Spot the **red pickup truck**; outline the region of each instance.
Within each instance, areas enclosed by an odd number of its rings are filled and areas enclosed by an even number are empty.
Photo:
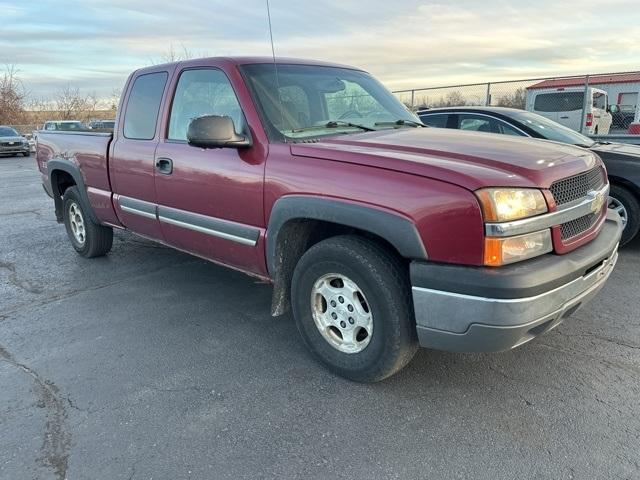
[[[502,351],[518,346],[555,327],[601,289],[614,267],[622,227],[618,215],[606,209],[608,181],[601,159],[591,151],[555,143],[426,127],[372,76],[356,68],[310,61],[257,58],[209,58],[154,66],[135,71],[128,79],[113,133],[39,131],[36,156],[45,189],[54,200],[57,221],[64,222],[71,243],[80,256],[93,257],[106,254],[111,249],[113,228],[124,229],[273,283],[272,315],[291,311],[302,338],[317,358],[334,371],[356,381],[378,381],[396,372],[409,362],[418,346],[455,351]]]

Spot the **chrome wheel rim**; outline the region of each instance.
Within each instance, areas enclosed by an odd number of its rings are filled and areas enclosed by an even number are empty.
[[[83,245],[86,239],[86,235],[85,224],[83,216],[81,211],[78,205],[74,202],[72,202],[69,207],[69,218],[71,230],[74,237],[77,242],[81,245]]]
[[[609,196],[608,203],[608,208],[613,210],[617,212],[621,218],[623,227],[623,229],[626,227],[628,219],[628,213],[626,209],[622,203],[616,197]]]
[[[322,276],[314,284],[311,294],[311,306],[315,324],[322,336],[331,346],[344,353],[352,354],[362,352],[368,345],[373,333],[373,317],[370,305],[362,291],[355,282],[341,274],[331,273]]]

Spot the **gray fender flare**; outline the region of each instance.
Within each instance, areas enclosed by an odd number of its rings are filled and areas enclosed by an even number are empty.
[[[56,216],[60,222],[62,219],[62,199],[57,190],[56,183],[54,183],[54,175],[55,171],[63,171],[72,177],[78,188],[83,209],[89,216],[92,222],[96,224],[101,224],[96,216],[91,206],[82,174],[79,167],[72,161],[60,158],[55,158],[47,161],[47,170],[55,204]]]
[[[317,197],[299,196],[288,196],[280,199],[274,204],[268,223],[266,244],[267,266],[271,277],[275,278],[277,267],[277,255],[278,235],[283,226],[291,220],[320,220],[355,228],[374,234],[388,241],[405,258],[427,260],[427,253],[415,225],[407,218],[376,208],[337,200]]]

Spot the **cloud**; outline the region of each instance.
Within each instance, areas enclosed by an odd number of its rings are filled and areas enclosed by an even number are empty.
[[[329,0],[299,1],[271,0],[276,53],[281,56],[306,57],[356,65],[370,71],[393,89],[530,77],[637,69],[640,64],[640,11],[635,0],[612,0],[603,4],[600,0],[552,1],[461,0],[456,2],[407,0],[402,2]],[[88,0],[69,2],[24,2],[19,7],[0,1],[0,10],[10,18],[0,31],[0,62],[18,63],[27,86],[40,95],[45,95],[69,82],[108,94],[112,87],[121,86],[130,71],[159,60],[172,44],[177,51],[184,47],[198,55],[271,54],[264,0],[249,0],[231,3],[219,0],[182,0],[178,2],[111,0]]]

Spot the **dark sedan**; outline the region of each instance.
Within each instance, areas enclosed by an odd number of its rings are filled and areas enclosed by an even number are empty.
[[[21,154],[28,157],[30,154],[30,145],[26,138],[22,136],[13,128],[5,126],[0,126],[0,155],[14,155]]]
[[[431,127],[456,129],[536,138],[571,144],[594,151],[601,157],[606,166],[611,186],[609,201],[609,208],[617,210],[623,220],[624,228],[621,245],[627,243],[637,234],[640,227],[640,146],[616,143],[595,141],[553,121],[534,113],[522,110],[500,107],[448,107],[424,110],[417,112],[423,123]]]

